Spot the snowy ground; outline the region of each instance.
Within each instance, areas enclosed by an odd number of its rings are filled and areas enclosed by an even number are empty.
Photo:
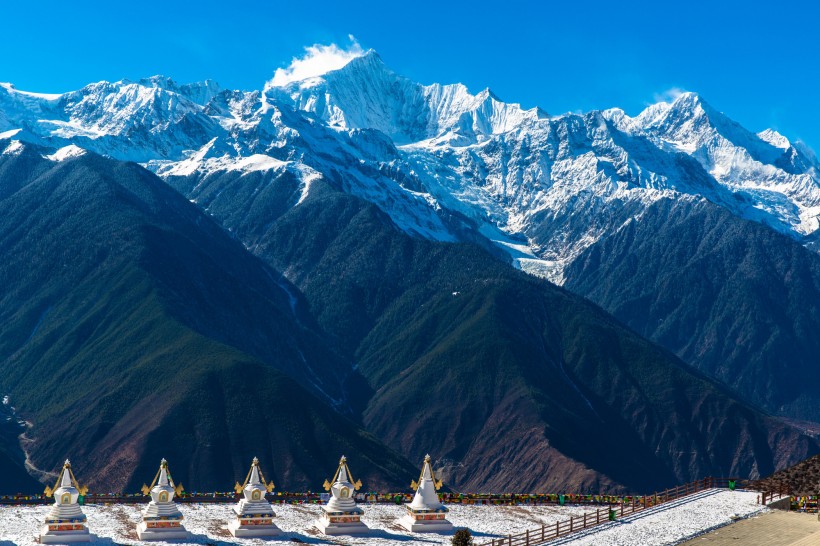
[[[604,546],[627,545],[668,546],[730,522],[733,515],[745,517],[762,510],[756,503],[757,492],[710,490],[685,503],[673,502],[550,543],[577,546],[587,545]],[[393,522],[405,512],[401,505],[363,505],[365,512],[363,520],[374,531],[367,537],[326,537],[320,534],[313,523],[319,514],[319,505],[275,505],[277,525],[285,532],[275,541],[372,546],[405,546],[416,544],[432,546],[450,543],[450,535],[408,533]],[[474,506],[451,505],[448,518],[457,527],[467,527],[473,532],[477,542],[486,542],[493,538],[514,534],[592,511],[596,507],[582,506]],[[184,524],[192,534],[190,541],[173,544],[244,545],[259,545],[267,541],[260,539],[236,539],[227,532],[226,523],[233,515],[230,504],[184,504],[179,506],[185,517]],[[138,544],[134,528],[140,517],[141,505],[88,505],[83,508],[96,544]],[[35,537],[50,506],[1,506],[0,511],[0,546],[19,546],[36,544]]]
[[[713,488],[679,501],[675,501],[642,511],[614,522],[606,524],[548,543],[552,546],[625,546],[629,545],[654,546],[671,546],[683,542],[712,529],[731,523],[734,517],[748,517],[767,509],[757,504],[758,492],[717,490]]]
[[[406,546],[412,544],[425,544],[431,546],[450,543],[451,535],[410,533],[393,523],[406,512],[402,506],[381,504],[375,505],[363,504],[365,514],[362,519],[374,531],[367,537],[342,536],[338,537],[324,537],[313,525],[320,512],[319,505],[275,505],[276,523],[284,532],[276,541],[283,542],[299,541],[315,544],[334,544],[376,546]],[[474,506],[450,505],[449,520],[457,527],[468,527],[479,542],[562,520],[593,510],[589,507],[529,506]],[[189,544],[229,545],[258,545],[267,541],[260,539],[235,539],[226,529],[227,522],[233,515],[231,504],[181,504],[180,508],[184,515],[184,525],[192,534]],[[141,505],[86,505],[83,509],[88,519],[89,528],[96,544],[139,544],[133,527],[139,522]],[[19,507],[1,506],[0,511],[0,546],[36,544],[35,537],[50,506],[29,506]],[[186,544],[174,541],[174,545]]]

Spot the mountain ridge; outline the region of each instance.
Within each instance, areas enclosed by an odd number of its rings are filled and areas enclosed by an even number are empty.
[[[28,430],[27,454],[36,467],[48,470],[68,456],[95,489],[134,491],[152,474],[160,457],[175,461],[175,476],[193,490],[228,489],[254,456],[265,457],[269,474],[293,487],[314,488],[319,475],[333,467],[340,454],[316,447],[325,444],[372,463],[358,472],[375,484],[398,486],[415,468],[351,420],[339,385],[351,366],[329,348],[299,301],[297,291],[192,204],[142,167],[89,153],[56,161],[30,144],[13,156],[0,154],[0,248],[8,259],[0,266],[2,322],[0,355],[3,371],[0,387],[13,401],[20,416],[33,424]]]
[[[618,109],[554,116],[504,103],[487,90],[472,96],[462,84],[424,86],[392,72],[375,52],[369,52],[339,69],[301,81],[250,92],[220,90],[212,83],[180,85],[162,76],[136,82],[95,84],[65,95],[38,95],[0,87],[0,146],[5,154],[21,138],[61,148],[75,145],[120,158],[139,161],[210,214],[230,223],[233,216],[251,215],[255,222],[233,222],[244,230],[235,233],[247,248],[257,251],[271,225],[291,208],[301,206],[320,181],[379,206],[406,234],[436,241],[472,241],[504,257],[516,267],[558,283],[579,286],[584,280],[565,277],[583,255],[663,200],[709,204],[787,235],[813,253],[819,248],[820,187],[816,157],[778,132],[748,132],[695,93],[683,93],[631,117]],[[185,88],[211,96],[205,107],[182,95]],[[693,294],[708,308],[710,294]],[[741,370],[745,363],[733,360],[726,365]],[[767,348],[769,360],[779,357],[775,348]],[[789,329],[807,331],[801,324],[785,325]]]
[[[765,472],[814,449],[813,441],[763,415],[676,360],[733,385],[739,397],[778,413],[805,418],[812,388],[794,382],[772,363],[786,354],[780,342],[757,347],[761,357],[746,361],[767,320],[734,321],[728,344],[708,352],[728,321],[709,320],[712,309],[729,316],[743,309],[765,310],[796,347],[811,347],[813,287],[781,274],[780,260],[813,263],[820,208],[817,157],[773,131],[748,132],[694,93],[685,93],[631,117],[616,109],[554,116],[501,101],[487,89],[474,95],[461,84],[424,86],[395,74],[372,52],[321,76],[255,91],[224,90],[212,83],[180,85],[165,77],[93,84],[64,95],[38,95],[0,85],[0,159],[40,172],[43,160],[55,162],[100,161],[82,150],[138,163],[157,175],[215,221],[236,242],[282,275],[276,317],[295,304],[306,324],[294,326],[303,340],[314,333],[328,343],[327,351],[307,358],[327,381],[319,390],[296,357],[283,372],[306,390],[332,404],[416,459],[413,437],[396,425],[415,410],[405,403],[423,396],[421,386],[442,382],[481,418],[461,420],[451,436],[431,433],[428,438],[448,447],[456,483],[481,484],[456,465],[473,449],[505,455],[479,436],[513,442],[499,427],[514,421],[517,433],[530,440],[516,464],[556,465],[581,486],[638,487],[641,479],[634,466],[610,467],[558,432],[593,422],[603,439],[618,431],[641,449],[643,463],[669,484],[692,477],[693,468]],[[143,235],[150,257],[142,269],[170,298],[176,321],[200,336],[190,343],[234,347],[227,359],[270,361],[274,334],[258,324],[248,325],[251,337],[207,313],[212,284],[226,270],[190,267],[181,256],[202,264],[204,249],[167,254],[154,241],[165,238],[186,249],[184,237],[148,229]],[[646,337],[664,345],[669,354],[630,333],[593,307],[549,284],[510,272],[509,264],[590,297]],[[708,219],[707,236],[728,225],[723,242],[732,252],[713,253],[704,245],[682,245],[698,233],[697,219]],[[23,342],[40,317],[50,318],[45,300],[29,309],[14,342]],[[499,378],[511,397],[480,388],[463,388],[472,377]],[[469,293],[451,279],[463,278],[458,263],[469,264],[482,290]],[[693,264],[707,264],[730,280],[717,290]],[[789,293],[787,300],[748,290],[763,271],[774,293]],[[729,437],[741,438],[747,453],[735,453],[712,434],[717,426]],[[634,320],[636,316],[685,324],[677,334]],[[788,238],[788,257],[772,253],[774,231]],[[694,450],[692,457],[651,454],[660,446]],[[210,369],[196,388],[223,396],[205,377],[226,377]],[[257,301],[242,288],[233,299],[220,287],[222,302]],[[814,370],[810,350],[800,354],[795,369]],[[5,176],[5,193],[19,195],[21,179]],[[675,421],[670,399],[698,424]],[[435,371],[456,366],[469,354],[463,370],[441,378]],[[674,437],[662,414],[687,433],[685,441]],[[596,263],[624,282],[602,282]],[[606,263],[606,249],[616,249],[623,263]],[[662,242],[679,254],[657,259]],[[661,379],[649,363],[676,371]],[[175,273],[195,280],[191,295]],[[679,206],[668,217],[659,212],[668,201]],[[513,483],[520,474],[512,466],[503,477]],[[803,301],[809,311],[795,314],[793,303]],[[589,361],[609,363],[610,371],[597,370]],[[675,285],[675,260],[680,259],[681,281]],[[444,392],[439,388],[434,399],[439,413]],[[442,265],[425,262],[425,255],[441,257]],[[543,368],[535,378],[525,360]],[[48,148],[29,155],[27,143]],[[640,394],[656,387],[669,396]],[[789,453],[772,452],[781,440]],[[571,410],[554,405],[563,396]],[[744,373],[755,381],[732,381]],[[630,381],[632,373],[650,382]]]
[[[595,306],[560,288],[514,270],[470,244],[428,242],[402,234],[373,206],[331,189],[316,190],[301,207],[290,209],[275,225],[257,252],[276,267],[289,267],[285,274],[300,288],[326,330],[335,332],[355,358],[364,381],[354,398],[367,401],[362,413],[365,426],[413,459],[422,445],[435,444],[448,462],[444,476],[457,487],[536,490],[559,487],[559,481],[579,490],[617,489],[634,491],[677,482],[704,473],[749,473],[784,464],[777,459],[797,446],[779,432],[764,441],[747,419],[756,411],[745,404],[722,406],[729,393],[659,348],[652,348]],[[697,458],[685,462],[678,456],[657,454],[697,444]],[[753,471],[748,455],[769,442],[781,446],[770,455],[758,455]],[[631,445],[625,460],[615,445]],[[476,469],[476,458],[496,463]],[[739,445],[717,439],[744,438]],[[740,466],[721,466],[728,458]],[[289,243],[299,231],[300,244]],[[537,470],[520,474],[523,467]],[[713,427],[727,427],[721,434]]]
[[[23,97],[26,108],[52,114],[56,119],[21,117],[0,123],[0,134],[20,130],[19,136],[56,147],[69,141],[115,158],[141,161],[160,174],[174,170],[165,165],[189,163],[188,172],[206,174],[221,165],[189,164],[197,152],[223,158],[221,169],[257,154],[283,159],[275,150],[258,142],[261,129],[290,149],[302,150],[303,115],[320,119],[331,130],[320,137],[326,143],[333,140],[364,159],[367,168],[381,171],[382,189],[399,195],[411,187],[421,198],[393,210],[393,204],[407,199],[382,202],[362,188],[357,195],[373,200],[394,218],[427,238],[459,238],[444,226],[426,228],[424,219],[442,208],[464,215],[474,223],[473,231],[496,228],[509,238],[524,238],[530,258],[515,262],[523,268],[561,283],[563,267],[613,225],[597,227],[591,218],[582,231],[566,231],[562,209],[603,208],[616,219],[619,202],[647,203],[673,192],[698,196],[801,240],[817,232],[820,203],[816,159],[781,136],[777,141],[781,148],[737,125],[693,93],[682,93],[671,102],[652,105],[633,118],[618,109],[554,116],[500,101],[488,89],[472,96],[462,84],[423,86],[396,74],[371,50],[333,71],[280,87],[268,86],[257,92],[226,91],[209,81],[181,85],[161,75],[134,82],[103,82],[61,95],[38,95],[5,89],[6,103],[0,95],[0,110],[15,113],[13,96]],[[688,174],[657,167],[674,164],[676,154],[688,155],[700,163],[712,188],[681,185]],[[345,150],[309,148],[333,156],[335,166],[308,164],[325,177],[341,164],[355,175]],[[373,136],[356,137],[354,131],[377,131],[399,148],[373,147]],[[230,97],[247,106],[215,116],[211,107]],[[264,129],[269,112],[282,122],[279,130]],[[515,158],[531,148],[536,156]],[[287,116],[282,108],[294,109],[298,117]],[[512,162],[505,168],[503,156],[511,154]],[[596,201],[585,195],[590,191],[600,194]],[[153,109],[153,117],[145,117],[146,108]],[[353,139],[342,138],[340,132],[349,132]],[[567,175],[574,180],[564,188]],[[544,186],[544,177],[555,180]]]

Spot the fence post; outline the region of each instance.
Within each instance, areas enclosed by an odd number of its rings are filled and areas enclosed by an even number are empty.
[[[542,524],[541,535],[541,540],[544,541],[545,539],[545,529],[546,525],[544,524]]]
[[[529,530],[526,530],[525,538],[525,542],[526,546],[529,546],[530,542],[529,537]]]
[[[559,535],[560,537],[560,532],[559,523],[560,522],[556,521],[556,535],[555,533],[556,539]]]

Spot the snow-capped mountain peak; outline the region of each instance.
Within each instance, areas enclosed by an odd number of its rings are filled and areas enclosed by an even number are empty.
[[[330,126],[346,129],[375,129],[387,135],[399,145],[446,137],[449,142],[462,144],[475,142],[489,135],[502,133],[513,129],[526,120],[547,117],[541,109],[524,110],[517,104],[504,103],[488,88],[473,96],[463,84],[435,84],[424,86],[397,74],[387,67],[379,55],[373,50],[351,60],[341,68],[306,80],[291,83],[283,87],[267,87],[266,94],[273,102],[288,102],[295,108],[317,116]]]
[[[57,149],[72,145],[122,159],[137,160],[167,179],[190,178],[191,199],[244,195],[244,191],[223,191],[222,184],[243,184],[260,176],[286,179],[299,192],[289,204],[299,207],[317,179],[377,204],[406,232],[439,240],[480,239],[493,242],[519,264],[561,282],[563,267],[607,232],[618,229],[658,199],[706,199],[740,216],[764,223],[801,241],[817,231],[820,206],[817,160],[810,151],[772,130],[751,133],[695,93],[687,92],[649,106],[632,118],[620,108],[550,117],[542,110],[505,102],[487,88],[472,94],[464,84],[420,84],[392,71],[376,52],[315,47],[306,57],[279,71],[261,91],[224,91],[212,81],[183,85],[161,75],[137,81],[101,82],[57,96],[17,91],[11,84],[0,85],[0,139],[27,140]]]
[[[222,89],[217,82],[207,79],[203,81],[184,84],[180,84],[167,76],[156,75],[149,78],[140,79],[137,83],[142,86],[147,87],[161,88],[176,93],[201,106],[207,105]]]
[[[780,149],[787,150],[792,146],[791,142],[784,136],[778,132],[772,129],[767,129],[756,134],[760,139]]]
[[[305,48],[305,55],[300,58],[294,58],[288,67],[276,69],[274,77],[265,84],[264,91],[274,88],[287,86],[295,82],[308,86],[310,81],[342,68],[359,57],[377,55],[373,50],[364,51],[354,39],[351,48],[345,49],[333,44],[327,46],[318,44]]]

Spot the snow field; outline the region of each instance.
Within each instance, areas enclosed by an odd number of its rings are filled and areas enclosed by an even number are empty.
[[[232,504],[180,504],[186,529],[191,533],[191,540],[172,544],[245,545],[259,545],[267,542],[383,546],[418,544],[431,546],[449,544],[452,535],[409,533],[394,523],[405,511],[403,506],[382,504],[376,505],[362,504],[365,514],[362,519],[373,531],[367,536],[348,536],[326,537],[316,529],[314,522],[320,513],[319,505],[275,505],[276,523],[284,533],[278,537],[267,539],[236,539],[227,532],[227,522],[233,517]],[[671,546],[732,522],[735,517],[748,517],[766,510],[756,503],[758,492],[715,490],[705,491],[684,500],[675,501],[550,542],[550,545],[575,546]],[[465,527],[470,529],[479,543],[547,525],[589,512],[594,512],[594,506],[504,506],[450,505],[449,519],[456,528]],[[88,505],[83,508],[95,544],[142,544],[136,537],[134,527],[140,520],[142,505],[118,504],[114,505]],[[0,546],[27,546],[37,544],[36,537],[50,506],[1,506],[0,511]]]
[[[757,504],[758,491],[732,491],[711,489],[692,496],[682,501],[673,501],[573,535],[548,543],[552,546],[625,546],[629,545],[652,546],[673,546],[716,528],[732,523],[734,517],[746,518],[769,509]]]
[[[179,504],[184,516],[183,524],[191,534],[191,541],[176,541],[172,544],[257,545],[272,541],[284,543],[299,541],[314,544],[330,544],[378,546],[393,546],[415,544],[437,545],[450,543],[451,534],[428,534],[410,533],[396,525],[394,521],[406,513],[403,506],[380,504],[376,505],[362,504],[365,513],[362,519],[373,531],[367,536],[349,536],[327,537],[318,532],[314,524],[320,513],[320,505],[273,505],[276,515],[275,522],[284,532],[278,537],[267,539],[240,539],[232,537],[227,530],[227,522],[234,517],[233,504]],[[589,506],[476,506],[449,505],[450,512],[448,518],[456,528],[468,527],[479,541],[484,541],[563,520],[591,511]],[[135,526],[140,520],[141,504],[117,504],[113,505],[87,505],[83,507],[94,544],[166,544],[162,542],[143,543],[137,540]],[[0,546],[27,546],[37,544],[36,537],[51,506],[1,506],[0,511]]]

